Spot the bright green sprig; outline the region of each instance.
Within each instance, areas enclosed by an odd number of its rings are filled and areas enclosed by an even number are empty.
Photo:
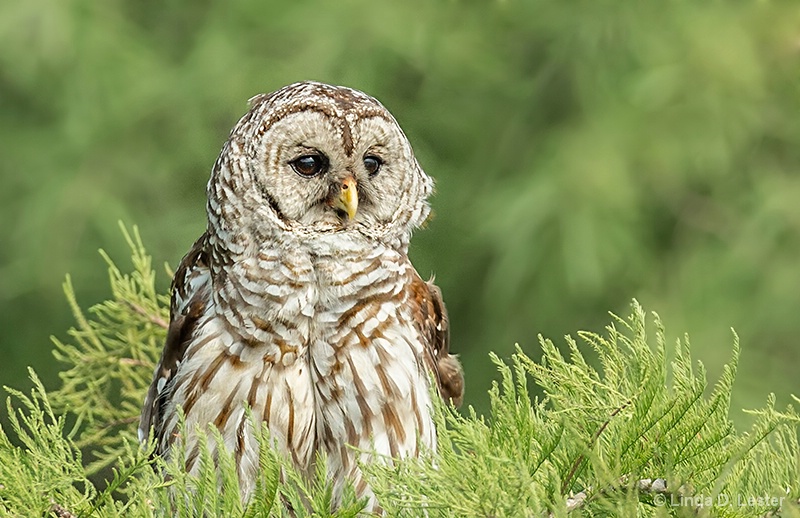
[[[730,419],[730,399],[739,357],[738,337],[734,335],[731,360],[710,392],[703,365],[693,361],[688,337],[668,347],[662,322],[635,303],[628,319],[614,318],[603,334],[578,332],[580,342],[568,337],[564,349],[541,337],[542,358],[534,360],[519,347],[509,362],[489,354],[500,375],[490,390],[491,413],[483,417],[470,407],[463,414],[435,399],[438,450],[413,459],[384,459],[362,467],[388,516],[731,516],[798,516],[800,453],[797,434],[800,417],[791,407],[779,412],[772,397],[762,409],[750,411],[755,423],[745,432],[736,431]],[[64,288],[78,324],[69,333],[72,344],[56,340],[56,357],[66,364],[59,389],[47,392],[32,370],[33,390],[28,394],[7,388],[10,430],[0,430],[0,514],[7,516],[119,517],[200,516],[280,517],[285,516],[357,516],[364,503],[348,485],[337,503],[324,456],[318,456],[312,475],[297,474],[288,460],[271,448],[266,426],[253,420],[253,431],[260,445],[259,470],[254,497],[244,505],[239,498],[239,482],[233,459],[215,428],[200,429],[199,473],[184,473],[180,440],[169,461],[152,457],[153,444],[139,446],[135,434],[140,406],[164,339],[169,298],[156,292],[153,267],[135,228],[124,233],[133,253],[133,271],[124,274],[106,255],[113,298],[82,312],[68,278]],[[531,397],[532,384],[541,391],[541,397]]]

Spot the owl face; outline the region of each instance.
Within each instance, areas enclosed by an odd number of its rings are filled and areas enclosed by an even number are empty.
[[[376,100],[360,92],[346,88],[306,82],[291,85],[271,94],[253,98],[251,109],[235,127],[221,155],[209,184],[209,211],[235,195],[243,202],[235,214],[227,215],[240,221],[244,218],[263,229],[306,233],[357,232],[407,241],[412,229],[423,222],[429,211],[426,200],[432,189],[432,180],[422,171],[404,134],[391,114]]]

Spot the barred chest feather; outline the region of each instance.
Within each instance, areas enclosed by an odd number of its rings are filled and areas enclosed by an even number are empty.
[[[409,287],[418,277],[407,258],[392,248],[342,238],[341,234],[302,245],[268,248],[222,263],[212,255],[210,268],[187,272],[187,302],[196,294],[203,294],[207,302],[177,371],[166,390],[171,392],[160,437],[165,449],[177,427],[176,406],[183,406],[188,428],[212,423],[221,430],[226,446],[235,453],[245,499],[253,491],[259,451],[245,414],[245,405],[268,425],[273,443],[303,472],[313,472],[316,451],[327,453],[329,474],[339,495],[347,479],[353,483],[358,494],[371,496],[371,508],[377,505],[356,462],[370,461],[351,447],[395,458],[418,454],[421,447],[435,448],[435,433],[430,414],[429,372],[426,366],[426,344],[419,325],[415,324]],[[192,436],[186,437],[187,469],[196,470],[200,448]]]

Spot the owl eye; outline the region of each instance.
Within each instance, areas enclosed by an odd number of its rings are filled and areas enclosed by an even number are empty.
[[[380,168],[383,163],[381,159],[375,156],[369,155],[364,157],[363,163],[370,177],[374,176],[378,173]]]
[[[321,154],[310,154],[301,156],[291,161],[290,164],[296,173],[305,177],[312,177],[324,172],[327,168],[328,162],[326,157]]]

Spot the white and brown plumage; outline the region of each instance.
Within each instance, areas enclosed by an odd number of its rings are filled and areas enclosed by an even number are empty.
[[[143,407],[139,438],[155,433],[158,454],[167,455],[177,435],[179,406],[186,415],[186,466],[191,472],[198,468],[199,445],[191,430],[212,423],[221,431],[226,447],[235,453],[243,499],[253,492],[259,451],[244,409],[248,407],[268,425],[273,442],[303,473],[312,471],[316,451],[327,453],[329,474],[338,495],[347,479],[377,507],[357,462],[367,460],[355,449],[370,450],[392,458],[417,455],[422,447],[436,448],[429,389],[431,374],[442,397],[460,404],[464,381],[458,360],[449,353],[448,321],[439,288],[421,279],[406,255],[411,232],[428,217],[432,180],[422,171],[403,132],[389,112],[375,99],[351,89],[304,81],[252,99],[251,108],[234,127],[215,164],[208,186],[208,227],[183,260],[173,279],[170,325],[164,350]]]

